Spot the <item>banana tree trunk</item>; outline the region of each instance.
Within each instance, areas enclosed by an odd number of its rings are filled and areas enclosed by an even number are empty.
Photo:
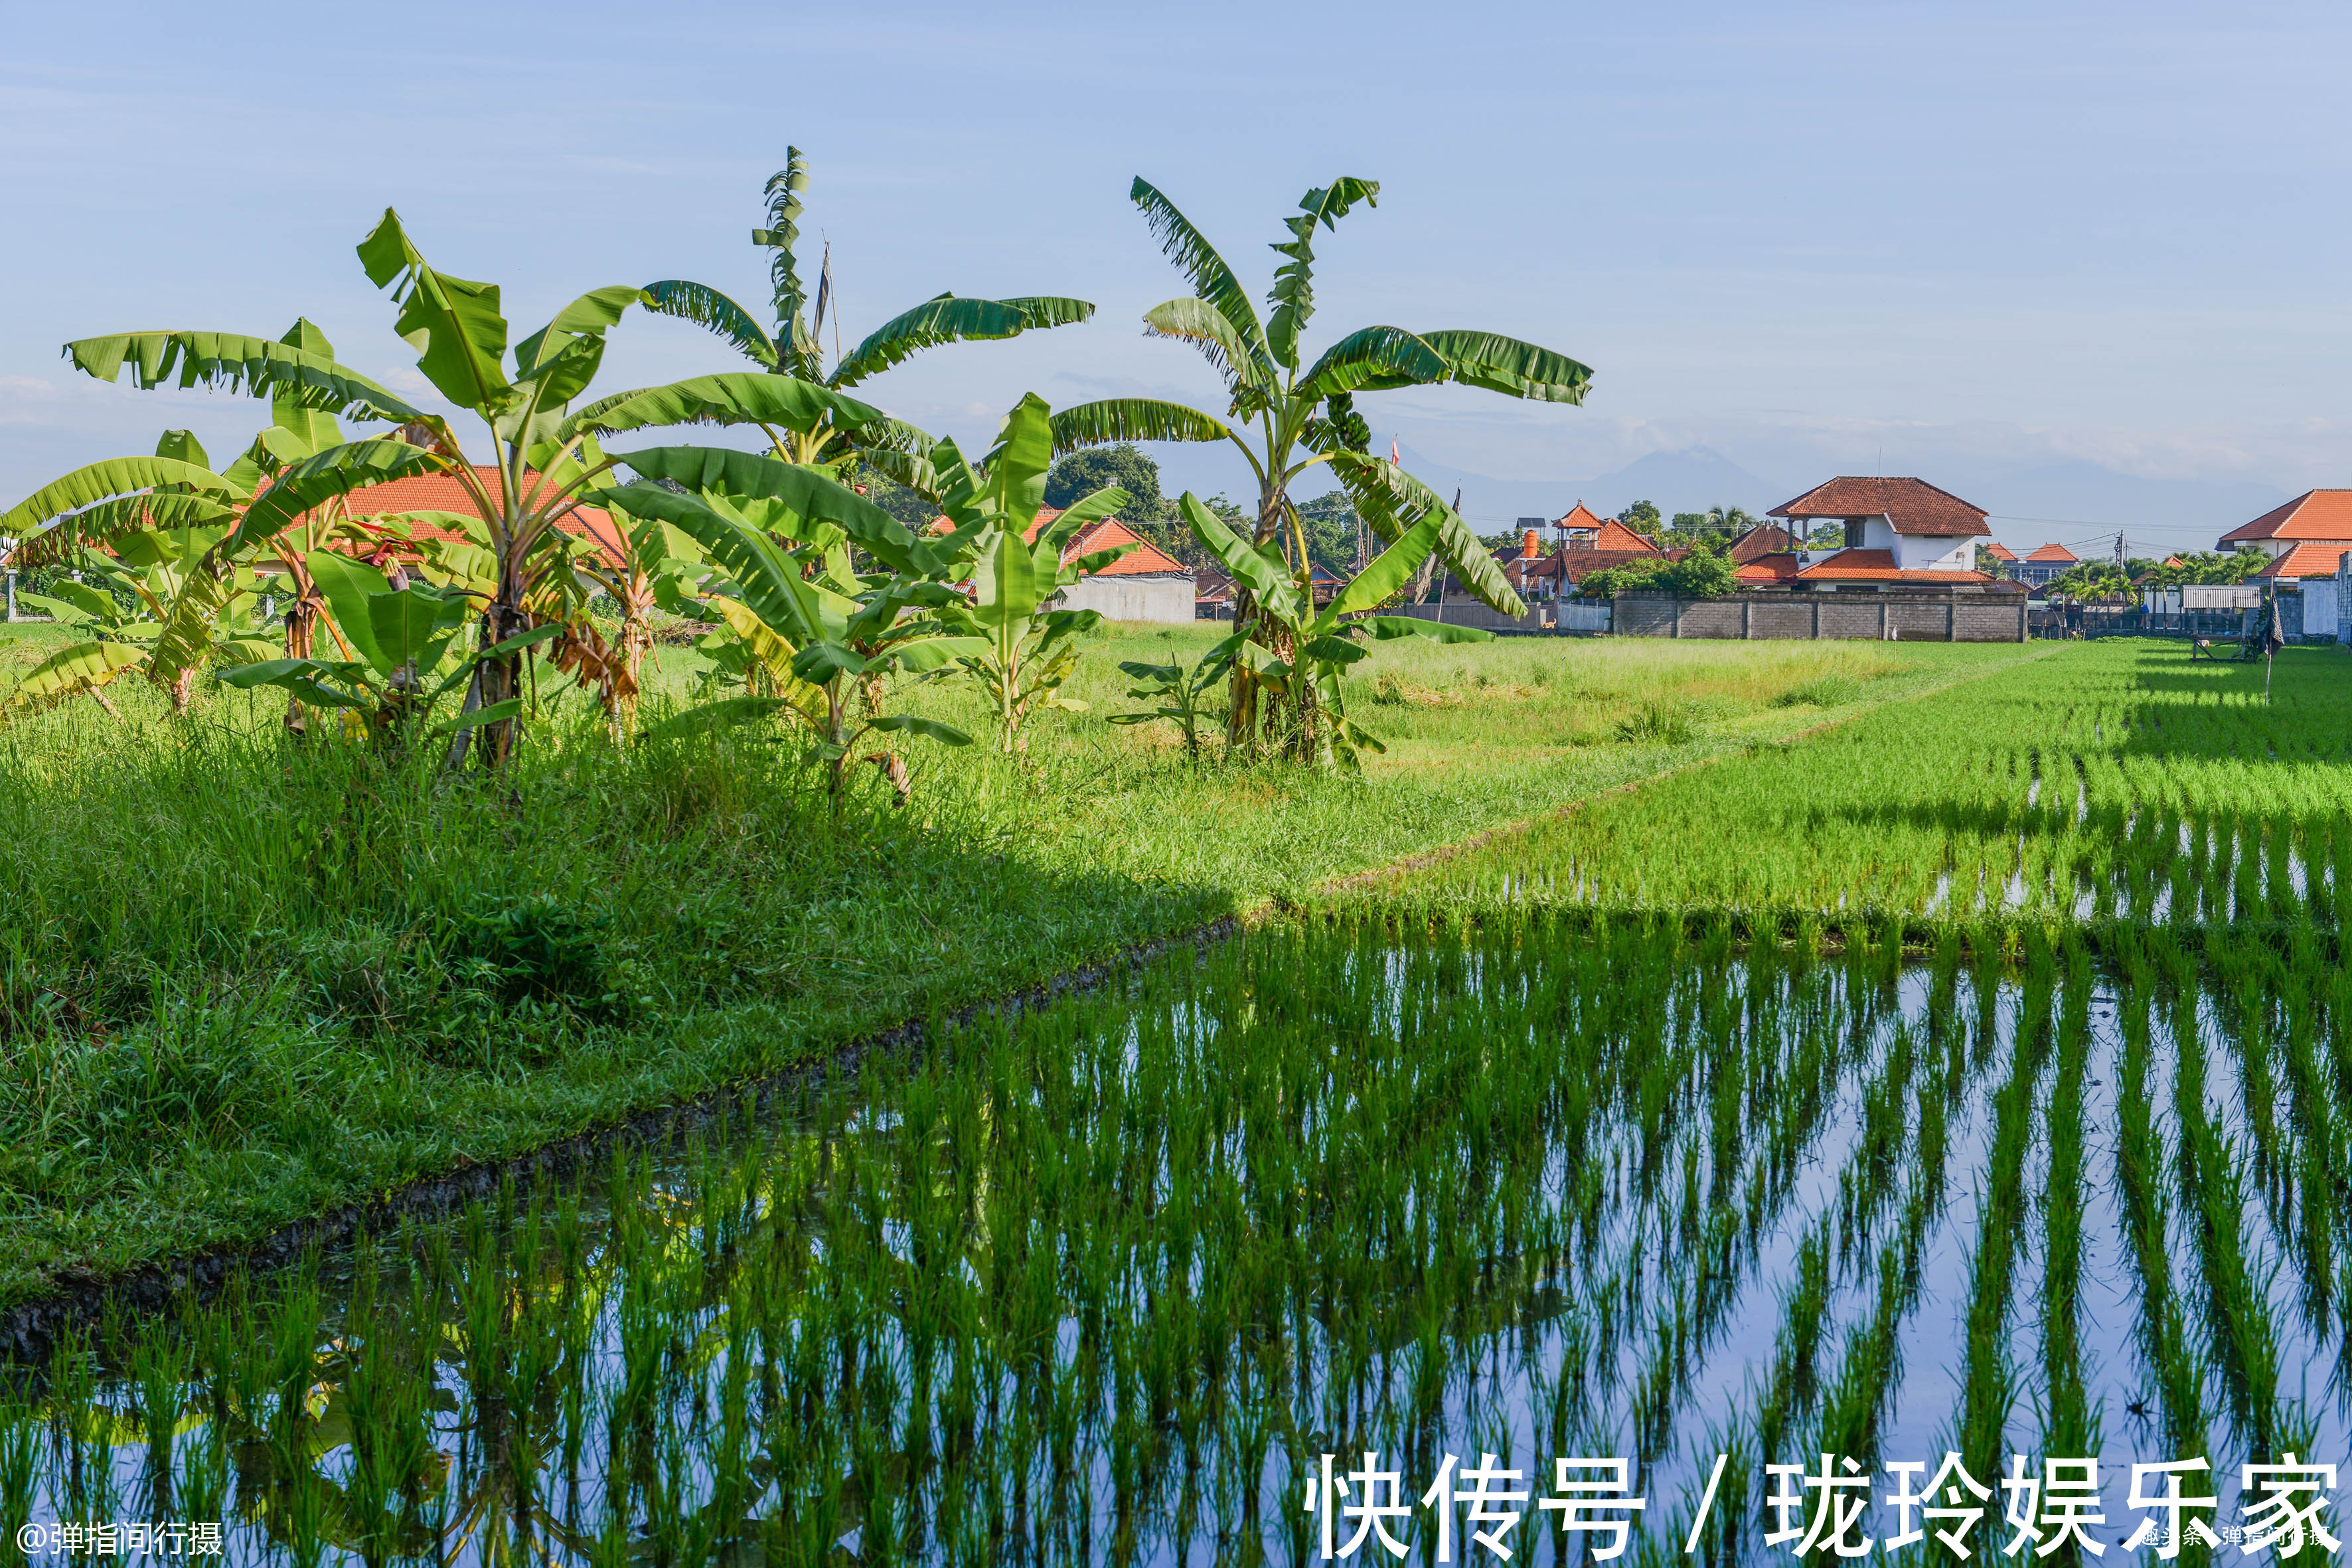
[[[498,595],[482,617],[478,646],[486,649],[528,630],[522,605],[523,590],[516,563],[509,561],[501,564]],[[477,663],[472,686],[477,710],[521,695],[521,654],[510,653]],[[520,719],[512,716],[478,726],[472,732],[481,765],[489,771],[504,767],[513,754],[520,736]],[[461,743],[453,755],[453,761],[462,761],[465,750]]]
[[[297,568],[291,573],[295,589],[289,602],[284,628],[286,658],[306,659],[313,657],[316,618],[321,603],[306,572]],[[289,697],[284,723],[287,732],[299,739],[307,734],[308,710],[299,697]]]
[[[1245,660],[1234,660],[1230,678],[1231,707],[1227,722],[1227,749],[1245,747],[1255,752],[1260,726],[1263,680]],[[1282,521],[1284,491],[1277,484],[1262,488],[1259,519],[1252,538],[1253,546],[1261,547],[1279,534]],[[1235,581],[1235,631],[1250,631],[1253,639],[1272,649],[1273,644],[1255,629],[1259,619],[1255,596],[1246,586]]]
[[[624,679],[616,691],[614,719],[619,736],[625,740],[635,733],[644,659],[652,644],[652,632],[641,606],[634,599],[628,604],[621,633],[621,653]]]

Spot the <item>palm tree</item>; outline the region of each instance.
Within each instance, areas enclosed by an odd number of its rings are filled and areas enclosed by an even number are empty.
[[[1312,313],[1312,248],[1318,226],[1331,228],[1359,203],[1377,205],[1378,183],[1346,176],[1307,192],[1286,224],[1291,237],[1272,247],[1285,258],[1267,296],[1272,313],[1262,322],[1229,265],[1166,196],[1139,176],[1129,194],[1194,293],[1157,305],[1143,317],[1150,334],[1192,342],[1225,381],[1230,401],[1225,419],[1162,399],[1116,398],[1076,405],[1054,416],[1055,453],[1111,442],[1150,440],[1229,441],[1242,452],[1259,485],[1254,545],[1284,538],[1303,591],[1310,571],[1304,533],[1288,489],[1308,468],[1328,462],[1363,519],[1390,542],[1430,517],[1439,520],[1438,555],[1486,605],[1514,616],[1525,609],[1495,562],[1454,510],[1397,465],[1370,453],[1370,429],[1351,403],[1354,393],[1455,382],[1533,400],[1580,404],[1592,374],[1589,368],[1553,352],[1494,333],[1460,330],[1418,331],[1378,324],[1349,332],[1303,369],[1298,341]],[[1256,676],[1247,660],[1234,661],[1229,739],[1238,744],[1254,742],[1259,721]],[[1237,610],[1237,622],[1261,642],[1274,628],[1256,626],[1255,596],[1244,586]]]
[[[1039,296],[994,300],[942,294],[892,318],[828,365],[822,342],[827,310],[832,308],[837,350],[840,317],[832,289],[828,248],[813,303],[799,275],[795,250],[808,176],[800,149],[787,147],[787,165],[767,182],[768,223],[752,233],[753,243],[771,251],[772,331],[762,328],[751,311],[708,284],[671,279],[646,285],[646,310],[698,323],[725,339],[765,372],[841,392],[929,347],[950,342],[992,340],[1088,320],[1095,306],[1076,299]],[[928,491],[921,458],[933,443],[927,435],[894,421],[872,420],[849,427],[826,417],[789,434],[769,429],[778,458],[789,462],[840,466],[855,453],[865,451],[892,478]]]

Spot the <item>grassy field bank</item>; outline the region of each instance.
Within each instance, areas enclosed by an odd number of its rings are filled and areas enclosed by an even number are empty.
[[[261,1235],[303,1215],[793,1063],[902,1018],[1011,990],[1113,952],[1696,761],[1743,750],[2047,650],[2043,648],[1511,641],[1466,647],[1384,647],[1351,700],[1390,748],[1358,777],[1310,778],[1275,765],[1188,765],[1170,730],[1108,725],[1127,701],[1116,660],[1196,656],[1208,630],[1126,627],[1092,643],[1075,689],[1090,711],[1050,719],[1026,754],[913,749],[914,805],[895,810],[875,768],[838,820],[790,745],[751,734],[619,751],[559,696],[521,767],[488,789],[337,744],[288,745],[272,700],[216,693],[179,723],[144,689],[120,689],[121,721],[84,701],[0,731],[0,1305],[156,1257]],[[982,731],[977,702],[934,686],[893,700]],[[0,662],[29,663],[47,627],[8,627]],[[682,689],[692,656],[665,649],[664,679]]]

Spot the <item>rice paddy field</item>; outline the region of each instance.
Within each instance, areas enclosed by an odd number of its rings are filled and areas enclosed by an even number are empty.
[[[251,1563],[1278,1563],[1580,1561],[1610,1542],[1569,1507],[1561,1459],[1622,1459],[1630,1557],[1738,1563],[1790,1552],[1958,1559],[1935,1534],[1902,1545],[1886,1496],[1956,1461],[1983,1489],[1971,1553],[2084,1559],[2053,1516],[2117,1553],[2137,1526],[2131,1464],[2203,1457],[2219,1544],[2138,1542],[2195,1562],[2287,1547],[2239,1531],[2263,1489],[2243,1466],[2343,1461],[2352,1398],[2351,993],[2340,953],[2352,773],[2352,658],[2313,649],[2282,657],[2266,702],[2259,667],[2190,666],[2179,645],[2071,645],[1821,728],[1755,734],[1459,857],[1134,967],[1095,992],[833,1066],[671,1144],[233,1283],[219,1298],[68,1336],[0,1394],[0,1522],[217,1521],[226,1558]],[[1867,1479],[1867,1507],[1803,1540],[1821,1487],[1776,1510],[1773,1464]],[[1328,1477],[1397,1475],[1376,1534]]]

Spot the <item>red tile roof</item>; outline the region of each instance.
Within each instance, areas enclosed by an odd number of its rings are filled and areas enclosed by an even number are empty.
[[[1108,576],[1138,575],[1192,575],[1192,571],[1111,517],[1082,527],[1063,551],[1063,562],[1132,542],[1139,547],[1092,575]],[[1040,531],[1061,514],[1060,509],[1041,508],[1024,537],[1033,543]]]
[[[1570,584],[1579,584],[1594,573],[1628,564],[1657,565],[1671,558],[1663,552],[1646,546],[1639,549],[1619,550],[1572,548],[1559,552],[1536,563],[1535,576],[1543,577],[1558,575]]]
[[[1841,476],[1769,511],[1769,516],[1796,519],[1887,517],[1897,534],[1959,537],[1984,534],[1985,510],[1918,479]]]
[[[1601,518],[1593,512],[1580,500],[1570,510],[1555,522],[1554,527],[1564,530],[1586,530],[1598,529],[1616,520]]]
[[[1995,542],[1989,543],[1984,547],[1989,554],[1995,560],[2007,563],[2014,563],[2018,559],[2015,553],[2000,543]]]
[[[1736,568],[1736,578],[1742,583],[1765,583],[1787,581],[1798,575],[1801,570],[1800,557],[1794,553],[1783,552],[1764,554],[1741,563]]]
[[[1790,530],[1775,525],[1759,525],[1745,531],[1733,541],[1727,552],[1729,558],[1736,563],[1752,562],[1769,555],[1786,552],[1799,548],[1801,542]]]
[[[2336,574],[2338,562],[2352,545],[2346,541],[2330,540],[2298,543],[2254,573],[2255,577],[2273,579],[2285,578],[2331,577]]]
[[[2267,539],[2344,541],[2352,542],[2352,489],[2314,489],[2221,536],[2219,546],[2227,549],[2240,542]]]
[[[358,489],[340,500],[341,515],[358,520],[409,511],[444,511],[470,517],[479,515],[476,503],[456,475],[430,472]],[[601,507],[577,506],[559,519],[557,526],[564,534],[593,540],[609,563],[618,564],[622,558],[622,539],[609,514]],[[463,540],[463,533],[428,521],[404,524],[415,542]],[[475,474],[493,495],[499,494],[499,472],[494,466],[475,465]],[[526,496],[541,478],[537,471],[527,471],[523,484]],[[328,508],[306,515],[316,518]]]
[[[1897,567],[1891,551],[1868,549],[1848,549],[1834,553],[1796,574],[1801,581],[1879,581],[1929,584],[1996,584],[2002,580],[1971,570],[1904,570]]]
[[[2063,545],[2053,542],[2044,544],[2030,553],[2025,559],[2032,563],[2076,563],[2080,559]]]
[[[1655,542],[1615,519],[1601,519],[1592,524],[1596,531],[1591,542],[1571,542],[1564,548],[1566,553],[1577,553],[1587,552],[1626,552],[1654,554],[1663,553]]]

